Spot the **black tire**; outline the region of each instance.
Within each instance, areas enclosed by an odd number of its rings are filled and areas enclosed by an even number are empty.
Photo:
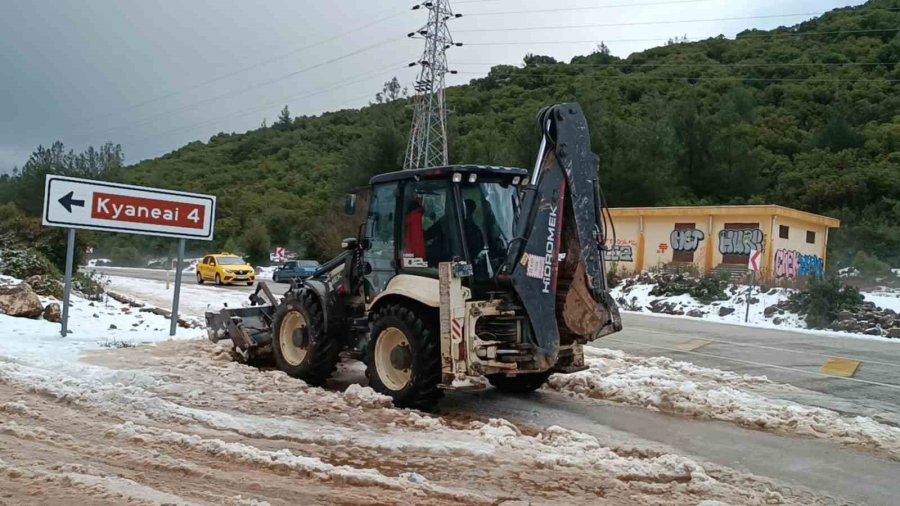
[[[425,410],[432,408],[444,394],[438,387],[441,380],[441,361],[439,332],[436,319],[426,310],[396,304],[383,307],[377,312],[372,327],[366,358],[366,373],[371,388],[378,392],[391,397],[396,407],[413,408]],[[389,329],[399,330],[408,345],[409,351],[408,359],[410,367],[403,370],[409,373],[404,387],[399,388],[388,379],[383,378],[382,374],[389,374],[390,370],[380,371],[376,355],[379,343]],[[390,366],[395,371],[401,370]]]
[[[204,282],[203,278],[200,272],[197,272],[196,275],[197,283],[202,285]]]
[[[487,375],[487,378],[492,385],[499,390],[506,393],[517,394],[525,394],[530,393],[538,389],[545,384],[550,375],[550,371],[541,373],[524,374],[516,376],[510,377],[503,374],[497,374]]]
[[[273,320],[273,338],[272,347],[276,365],[278,369],[295,378],[300,379],[313,386],[322,386],[333,372],[339,359],[340,346],[337,340],[325,333],[324,317],[318,298],[308,292],[302,294],[299,299],[293,296],[288,297],[276,310]],[[298,313],[306,324],[308,334],[304,357],[298,361],[296,356],[286,356],[285,351],[291,353],[299,349],[293,342],[284,343],[288,348],[282,347],[282,326],[291,323]]]
[[[215,280],[216,284],[220,286],[223,285],[220,275],[217,273],[215,276]]]

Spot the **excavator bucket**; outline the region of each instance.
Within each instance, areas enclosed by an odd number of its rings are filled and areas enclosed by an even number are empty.
[[[561,104],[543,110],[539,118],[543,134],[540,151],[530,182],[524,193],[516,237],[520,239],[511,249],[506,265],[533,327],[539,361],[543,367],[552,367],[558,359],[560,344],[584,343],[620,330],[622,326],[618,310],[608,291],[605,267],[602,254],[606,240],[606,224],[599,180],[599,157],[591,151],[588,126],[581,108],[576,104]]]

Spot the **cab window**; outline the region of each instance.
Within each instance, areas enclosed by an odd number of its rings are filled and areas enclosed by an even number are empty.
[[[396,271],[395,254],[395,216],[397,208],[397,183],[391,183],[377,186],[373,191],[367,219],[366,235],[368,242],[365,258],[371,269],[371,273],[366,276],[369,283],[369,295],[376,295],[383,290]]]
[[[455,257],[463,258],[463,252],[459,234],[452,187],[448,180],[425,180],[404,184],[403,217],[400,221],[401,231],[401,269],[422,269],[435,270],[440,262],[450,261]]]

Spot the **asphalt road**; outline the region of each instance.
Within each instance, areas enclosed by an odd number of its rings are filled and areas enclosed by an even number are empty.
[[[158,269],[130,268],[118,267],[82,267],[79,269],[86,272],[95,271],[101,274],[130,278],[141,280],[166,281],[167,279],[174,284],[175,272]],[[203,285],[216,289],[242,291],[250,294],[255,290],[255,286],[247,286],[246,284],[236,285],[228,285],[218,286],[213,283],[208,282]],[[183,283],[197,284],[194,273],[183,273]]]
[[[784,397],[804,404],[823,407],[848,414],[874,417],[880,421],[900,426],[900,340],[834,337],[790,331],[722,324],[686,318],[671,318],[633,314],[623,314],[624,328],[622,332],[597,341],[592,345],[647,356],[665,356],[694,363],[698,365],[753,375],[763,375],[776,382],[790,384],[809,392]],[[820,373],[820,367],[830,358],[841,358],[860,361],[860,365],[851,379]]]

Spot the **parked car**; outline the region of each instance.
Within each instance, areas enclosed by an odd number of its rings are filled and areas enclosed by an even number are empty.
[[[228,253],[206,255],[201,262],[196,265],[196,276],[198,284],[202,284],[206,281],[213,281],[219,285],[245,282],[250,286],[256,281],[256,274],[254,268],[241,257]]]
[[[318,262],[310,260],[299,260],[297,261],[289,261],[273,272],[273,281],[280,283],[288,283],[293,278],[303,278],[311,276],[319,269],[320,265]]]

